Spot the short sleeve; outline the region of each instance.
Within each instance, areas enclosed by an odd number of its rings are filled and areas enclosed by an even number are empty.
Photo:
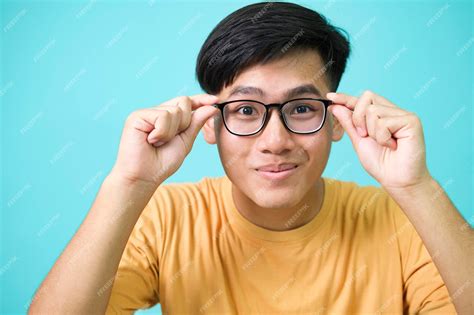
[[[159,303],[159,272],[158,251],[161,233],[160,228],[158,212],[156,201],[153,197],[144,209],[133,230],[124,250],[113,285],[106,314],[130,314],[139,309],[149,308]]]
[[[388,197],[389,208],[393,213],[396,226],[396,233],[401,253],[401,260],[403,271],[404,295],[405,308],[404,313],[454,314],[457,314],[454,306],[449,295],[449,293],[439,272],[417,231],[398,205],[391,197]]]

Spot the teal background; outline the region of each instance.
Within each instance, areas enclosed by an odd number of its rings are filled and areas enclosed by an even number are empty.
[[[194,72],[195,61],[201,45],[213,27],[223,18],[250,1],[190,1],[186,2],[140,1],[37,1],[31,2],[1,1],[1,61],[0,96],[1,107],[1,252],[0,267],[1,313],[25,313],[35,290],[69,241],[86,215],[103,180],[113,165],[124,120],[135,109],[156,105],[172,97],[200,93]],[[357,95],[367,88],[388,98],[401,107],[417,113],[423,122],[429,170],[443,186],[464,217],[473,224],[473,103],[473,3],[457,1],[393,2],[379,1],[296,1],[323,13],[332,23],[347,30],[351,36],[353,53],[339,90]],[[224,174],[215,146],[207,145],[200,134],[193,150],[180,169],[168,182],[197,181],[205,176],[220,176]],[[362,168],[346,135],[341,142],[335,144],[324,176],[373,185],[378,185]],[[161,313],[158,306],[142,313]]]

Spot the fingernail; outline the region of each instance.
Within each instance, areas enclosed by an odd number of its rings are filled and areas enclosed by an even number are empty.
[[[390,139],[386,141],[388,142],[386,142],[390,149],[391,148],[393,150],[397,149],[396,148],[397,143],[396,142],[393,138]]]
[[[153,146],[158,147],[164,144],[166,142],[162,141],[159,141],[155,143],[154,142]]]
[[[328,92],[326,96],[329,98],[335,97],[334,96],[338,93],[333,92],[329,92],[329,94]]]

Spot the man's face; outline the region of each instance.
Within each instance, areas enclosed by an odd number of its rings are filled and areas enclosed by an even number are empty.
[[[343,136],[343,130],[328,112],[323,128],[315,133],[306,135],[293,133],[286,129],[281,120],[277,108],[272,108],[269,112],[268,122],[263,130],[253,136],[237,136],[230,133],[224,126],[220,115],[208,121],[204,127],[204,137],[209,144],[217,143],[220,157],[227,175],[237,190],[262,208],[283,208],[296,206],[310,189],[314,188],[317,181],[321,176],[327,163],[332,141],[337,141]],[[281,103],[287,101],[286,95],[288,91],[303,85],[312,85],[319,91],[319,95],[308,91],[293,96],[292,98],[308,97],[313,98],[324,98],[329,89],[324,73],[324,64],[315,51],[288,52],[282,59],[263,65],[257,65],[242,72],[231,85],[226,87],[217,95],[220,102],[242,99],[251,99],[267,103]],[[264,166],[290,164],[294,169],[278,175],[261,172]],[[251,87],[235,94],[231,93],[238,87]],[[276,176],[284,177],[280,179],[269,178]],[[261,95],[254,88],[261,90]]]

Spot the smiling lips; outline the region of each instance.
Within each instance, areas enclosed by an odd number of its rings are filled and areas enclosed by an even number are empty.
[[[263,166],[256,169],[258,173],[258,174],[267,179],[274,180],[281,180],[287,178],[296,172],[296,170],[298,166],[297,164],[289,163],[283,163],[285,164],[281,164],[277,165],[275,164]]]
[[[297,167],[297,165],[292,163],[286,163],[277,165],[274,164],[268,165],[257,168],[258,171],[267,172],[280,172],[295,168]]]

